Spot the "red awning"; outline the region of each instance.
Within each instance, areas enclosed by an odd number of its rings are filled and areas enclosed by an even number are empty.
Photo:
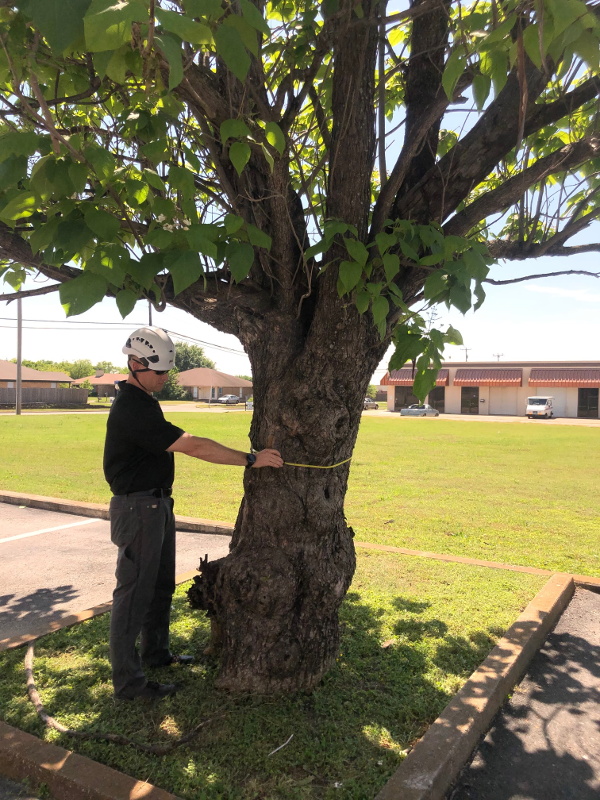
[[[522,386],[522,369],[518,368],[512,369],[480,369],[459,368],[456,372],[453,382],[455,386]]]
[[[384,377],[381,381],[380,385],[400,386],[412,386],[415,378],[415,374],[411,368],[404,368],[386,373]],[[449,378],[449,369],[440,369],[436,381],[436,386],[447,386]]]
[[[546,386],[565,386],[580,387],[584,388],[589,387],[600,387],[600,368],[533,368],[530,373],[529,386],[535,387]]]

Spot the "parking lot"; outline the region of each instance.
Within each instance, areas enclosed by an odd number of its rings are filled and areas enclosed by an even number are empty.
[[[44,633],[52,623],[56,624],[68,616],[111,601],[117,550],[110,540],[109,521],[100,519],[0,503],[0,649],[4,640]],[[212,560],[228,553],[229,538],[225,536],[177,532],[177,575],[197,569],[200,558],[207,554]]]

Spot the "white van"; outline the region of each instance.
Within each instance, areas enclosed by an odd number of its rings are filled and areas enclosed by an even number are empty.
[[[526,416],[530,419],[538,417],[539,418],[549,418],[553,417],[553,402],[554,398],[551,396],[545,396],[540,395],[529,397],[527,400]]]

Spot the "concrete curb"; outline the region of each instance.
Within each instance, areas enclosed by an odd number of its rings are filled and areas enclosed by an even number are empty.
[[[480,666],[432,724],[374,800],[443,800],[455,779],[482,737],[486,733],[496,713],[513,687],[518,683],[531,659],[545,640],[571,599],[575,586],[571,575],[555,574],[544,586]]]
[[[34,736],[16,729],[0,721],[0,772],[12,780],[20,781],[27,779],[38,784],[45,784],[55,798],[62,800],[179,800],[176,796],[146,782],[139,781],[115,770],[53,744],[43,742]]]
[[[67,500],[43,496],[0,490],[0,501],[8,504],[19,505],[53,511],[108,520],[110,515],[108,505]],[[231,536],[234,528],[232,524],[210,520],[175,515],[177,530],[217,535]]]

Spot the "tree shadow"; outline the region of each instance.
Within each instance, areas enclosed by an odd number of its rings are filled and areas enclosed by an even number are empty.
[[[532,661],[525,678],[510,700],[496,716],[487,735],[448,796],[448,800],[578,800],[597,800],[600,794],[600,647],[586,638],[568,632],[568,622],[560,620],[561,630],[550,634],[545,644]]]
[[[0,596],[0,612],[2,616],[2,623],[0,629],[0,639],[18,637],[25,632],[34,634],[46,631],[49,623],[57,622],[73,613],[65,607],[80,595],[79,591],[72,585],[64,585],[53,587],[42,587],[26,595],[18,596],[11,594]]]
[[[359,593],[348,593],[341,611],[342,639],[338,661],[313,692],[275,698],[237,697],[218,692],[213,687],[217,664],[201,656],[194,668],[159,669],[150,677],[163,681],[178,681],[182,691],[157,705],[113,701],[108,658],[108,614],[41,639],[36,645],[36,679],[47,713],[84,732],[116,732],[148,744],[169,743],[205,719],[209,721],[194,740],[162,757],[103,742],[78,740],[53,734],[59,744],[192,800],[199,798],[315,800],[328,797],[358,800],[374,797],[409,749],[446,705],[460,676],[475,669],[492,646],[491,631],[483,631],[470,639],[449,635],[447,624],[439,619],[423,619],[431,604],[399,596],[390,603],[393,611],[375,608],[363,601]],[[209,640],[208,621],[188,608],[183,595],[175,597],[172,650],[201,654]],[[41,736],[44,728],[31,709],[25,714],[22,708],[6,721]],[[11,654],[4,671],[16,685],[23,682],[20,670],[21,654]],[[393,637],[390,641],[383,625],[389,626],[391,613]],[[442,669],[456,677],[445,685]]]

